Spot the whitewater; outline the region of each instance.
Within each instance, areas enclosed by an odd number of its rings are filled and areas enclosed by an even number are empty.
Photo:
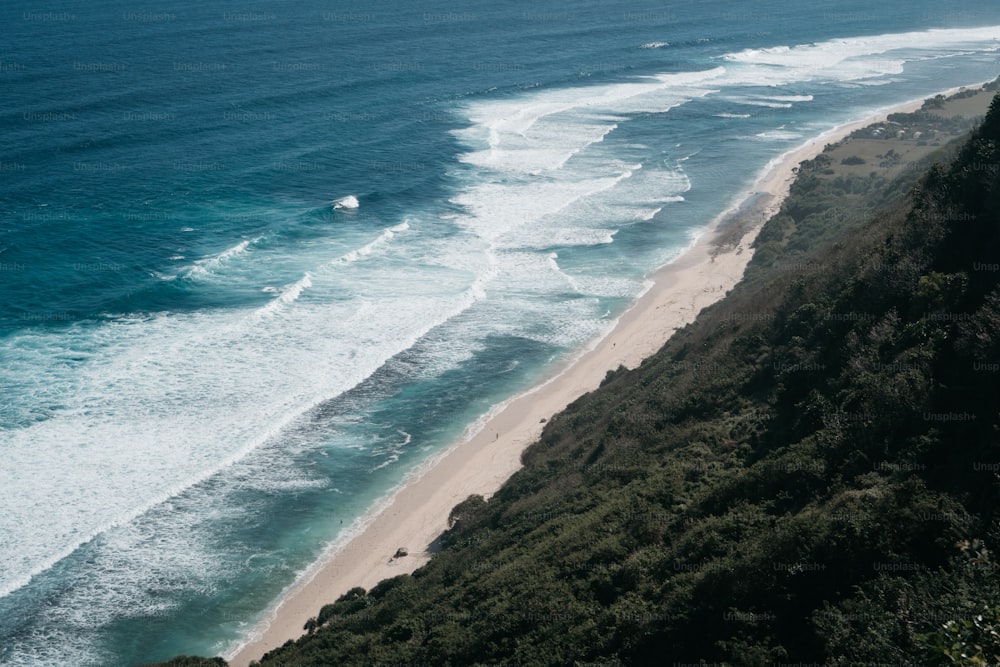
[[[14,29],[2,72],[12,93],[4,103],[4,222],[0,248],[0,665],[126,664],[184,653],[220,654],[236,643],[329,545],[343,542],[407,473],[446,447],[479,419],[598,337],[645,288],[648,273],[676,257],[709,222],[744,197],[759,171],[787,149],[872,109],[997,77],[1000,17],[976,8],[976,25],[951,25],[928,8],[921,22],[880,14],[878,30],[846,21],[820,30],[809,17],[760,16],[758,31],[687,8],[618,30],[622,12],[586,2],[570,20],[528,21],[520,10],[496,17],[487,5],[473,7],[464,23],[431,22],[415,7],[355,14],[306,5],[257,22],[167,3],[172,20],[126,20],[118,3],[107,1],[62,21],[34,19],[22,2],[4,10]],[[119,43],[148,49],[113,51],[95,35],[112,24]],[[49,47],[72,37],[80,50],[68,60]],[[549,39],[559,49],[535,54]]]

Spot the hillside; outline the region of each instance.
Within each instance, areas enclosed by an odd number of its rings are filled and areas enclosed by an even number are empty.
[[[549,422],[540,441],[525,452],[524,467],[488,502],[474,496],[454,509],[445,549],[414,575],[390,579],[370,590],[356,589],[320,610],[307,635],[263,657],[260,665],[403,664],[437,665],[710,664],[741,666],[784,664],[1000,664],[1000,585],[995,554],[1000,547],[1000,185],[1000,100],[996,96],[984,121],[967,139],[922,158],[927,164],[878,174],[826,174],[833,160],[825,154],[803,166],[782,211],[764,226],[745,281],[636,370],[610,373],[600,389],[582,397]]]

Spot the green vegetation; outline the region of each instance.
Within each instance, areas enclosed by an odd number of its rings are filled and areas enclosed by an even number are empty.
[[[226,667],[226,661],[221,658],[206,658],[187,656],[178,656],[165,663],[160,663],[158,667]]]
[[[828,154],[804,164],[783,209],[763,228],[745,280],[636,370],[610,372],[603,385],[549,421],[540,440],[523,454],[524,467],[488,502],[474,495],[453,510],[444,550],[417,572],[385,581],[369,591],[357,588],[320,610],[307,635],[263,657],[260,665],[403,664],[436,665],[518,664],[529,665],[704,663],[748,667],[794,662],[830,665],[996,665],[1000,660],[1000,565],[995,555],[1000,543],[1000,269],[1000,95],[985,120],[966,142],[947,149],[928,170],[904,169],[894,177],[838,174]]]
[[[830,148],[828,155],[834,163],[839,163],[843,167],[836,170],[830,169],[820,173],[828,175],[897,178],[900,168],[911,168],[956,137],[967,134],[982,117],[991,99],[990,90],[996,90],[1000,85],[999,79],[984,87],[964,90],[949,97],[938,96],[929,100],[916,112],[890,114],[886,121],[873,124],[855,131],[845,140]]]

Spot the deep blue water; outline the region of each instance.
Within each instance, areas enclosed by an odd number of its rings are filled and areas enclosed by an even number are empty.
[[[186,653],[215,654],[230,650],[325,547],[346,539],[366,512],[420,462],[454,441],[494,406],[537,381],[551,365],[603,333],[643,288],[645,275],[676,256],[702,228],[741,198],[768,162],[832,127],[881,107],[997,77],[1000,9],[974,1],[885,3],[687,2],[397,2],[78,2],[9,0],[0,9],[0,490],[0,665],[123,665]]]

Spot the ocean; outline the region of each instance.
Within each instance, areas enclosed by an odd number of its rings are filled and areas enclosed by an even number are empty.
[[[767,164],[832,127],[883,107],[998,77],[1000,5],[972,0],[753,2],[435,2],[431,0],[250,2],[7,0],[0,9],[0,535],[0,665],[126,665],[184,654],[216,655],[231,650],[312,562],[359,530],[368,512],[411,472],[481,423],[484,417],[606,331],[644,288],[650,271],[678,256],[707,225],[743,198]]]

